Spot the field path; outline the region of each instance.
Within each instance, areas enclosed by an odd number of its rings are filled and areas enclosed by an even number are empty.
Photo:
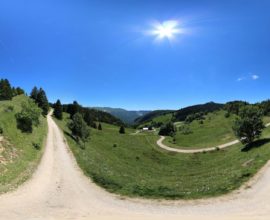
[[[69,150],[62,133],[50,116],[48,116],[48,134],[46,148],[41,163],[32,178],[15,191],[0,196],[0,220],[65,220],[70,219],[74,220],[87,219],[98,220],[102,219],[123,220],[168,219],[205,219],[209,220],[236,219],[270,219],[270,168],[268,163],[253,180],[253,187],[219,198],[186,202],[182,201],[174,202],[127,199],[108,193],[94,184],[86,177],[82,173]]]
[[[180,147],[176,148],[170,147],[163,143],[163,142],[165,138],[164,136],[160,136],[160,138],[157,142],[157,144],[159,147],[168,151],[179,153],[187,153],[185,154],[199,153],[208,152],[217,150],[217,148],[222,149],[229,147],[238,143],[240,143],[240,141],[239,140],[235,140],[221,145],[219,145],[215,147],[204,148],[194,149],[185,149]],[[265,127],[269,127],[270,125],[270,123],[269,123],[265,125]]]

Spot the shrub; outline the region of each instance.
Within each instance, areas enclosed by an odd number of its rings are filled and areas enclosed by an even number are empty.
[[[41,148],[40,144],[38,143],[33,143],[35,142],[32,143],[33,146],[36,150],[40,150]]]
[[[22,132],[31,133],[33,129],[33,126],[37,126],[39,123],[39,118],[41,114],[41,109],[31,100],[30,100],[27,102],[22,103],[22,108],[21,112],[20,112],[15,115],[17,123],[17,128],[21,130]]]
[[[3,134],[3,129],[0,125],[0,134]]]
[[[159,135],[169,136],[173,136],[175,134],[176,130],[176,129],[173,123],[171,122],[170,122],[162,126],[161,127],[159,133]]]
[[[83,118],[83,117],[80,113],[76,113],[72,118],[72,120],[68,125],[68,126],[72,133],[72,135],[74,135],[77,141],[78,143],[80,139],[84,142],[88,139],[90,135],[90,131],[86,123]]]
[[[123,126],[121,126],[119,130],[120,135],[121,134],[125,134],[125,127]]]

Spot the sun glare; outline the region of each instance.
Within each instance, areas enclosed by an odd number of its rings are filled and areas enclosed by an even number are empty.
[[[158,40],[166,39],[166,38],[170,40],[174,38],[175,38],[176,35],[182,33],[183,31],[179,26],[179,22],[175,20],[168,20],[170,21],[165,21],[161,23],[156,23],[152,26],[155,28],[151,31],[151,34],[156,36]]]

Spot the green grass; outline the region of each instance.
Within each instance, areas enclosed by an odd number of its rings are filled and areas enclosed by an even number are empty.
[[[103,124],[103,131],[91,130],[91,140],[86,143],[85,150],[81,149],[69,135],[65,135],[79,165],[87,176],[91,177],[93,181],[110,192],[131,197],[142,197],[156,199],[164,198],[167,199],[196,199],[222,195],[240,187],[243,183],[251,178],[267,161],[270,157],[270,143],[268,138],[262,146],[254,148],[246,152],[241,151],[241,144],[235,145],[224,150],[198,154],[179,154],[165,151],[157,147],[156,142],[159,136],[151,135],[120,135],[116,127]],[[66,126],[66,119],[63,121],[57,121],[60,127],[69,132]],[[270,128],[267,128],[262,136],[269,137],[270,133]]]
[[[217,111],[219,112],[209,113],[201,125],[198,120],[193,121],[191,124],[187,125],[190,129],[191,133],[189,134],[184,134],[180,132],[178,127],[175,137],[175,143],[172,137],[167,137],[163,142],[169,146],[177,148],[177,147],[186,148],[184,147],[191,148],[199,148],[214,147],[232,141],[236,139],[232,129],[233,122],[235,118],[234,116],[230,116],[229,118],[225,118],[225,111]]]
[[[0,101],[0,127],[2,127],[4,131],[3,135],[4,137],[4,141],[1,145],[2,151],[0,154],[0,193],[5,192],[16,187],[30,177],[37,165],[41,157],[43,148],[39,150],[34,148],[33,143],[37,143],[42,147],[47,133],[47,124],[45,118],[41,117],[41,121],[40,125],[36,128],[34,128],[33,133],[29,134],[22,133],[21,131],[17,129],[16,124],[15,114],[21,109],[21,103],[29,98],[25,96],[18,96],[14,97],[12,101]]]
[[[173,114],[172,113],[168,113],[168,114],[161,115],[154,118],[151,121],[147,122],[146,122],[142,124],[140,124],[140,127],[148,126],[152,124],[153,123],[161,123],[165,124],[171,121],[173,116]]]

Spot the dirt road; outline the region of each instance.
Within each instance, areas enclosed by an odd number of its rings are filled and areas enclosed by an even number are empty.
[[[16,191],[0,196],[0,220],[15,220],[19,219],[28,220],[38,219],[42,220],[67,219],[90,219],[94,220],[105,219],[121,220],[146,219],[201,219],[214,220],[231,219],[270,219],[270,171],[269,164],[263,169],[257,177],[256,184],[249,189],[220,198],[189,202],[180,201],[178,202],[169,202],[125,199],[108,193],[91,182],[88,178],[84,176],[74,160],[66,145],[61,132],[49,115],[48,120],[49,129],[46,149],[42,160],[37,170],[31,179],[23,185]]]
[[[160,136],[160,138],[157,142],[157,144],[159,147],[164,149],[168,151],[179,153],[187,153],[185,154],[199,153],[208,152],[217,150],[217,148],[222,149],[229,147],[238,143],[240,143],[240,141],[239,140],[235,140],[221,145],[219,145],[215,147],[204,148],[194,149],[185,149],[182,147],[174,148],[170,147],[163,143],[163,142],[165,138],[164,136]],[[270,125],[270,123],[269,123],[265,125],[265,127],[269,127]]]

